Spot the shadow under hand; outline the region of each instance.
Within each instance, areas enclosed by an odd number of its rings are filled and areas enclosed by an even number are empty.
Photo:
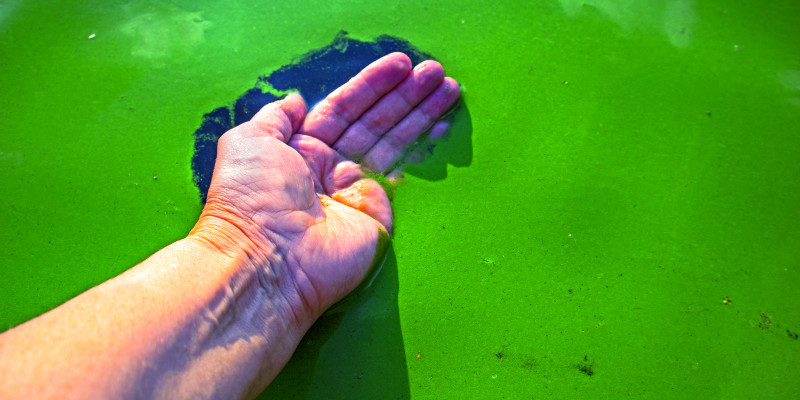
[[[447,177],[447,163],[459,167],[468,167],[472,161],[472,128],[471,117],[462,96],[451,112],[442,119],[450,123],[447,134],[442,138],[430,139],[425,136],[419,139],[409,152],[417,152],[424,157],[423,161],[417,163],[405,162],[401,167],[405,173],[431,181],[437,181]]]
[[[410,355],[406,354],[402,337],[397,299],[399,286],[396,257],[390,245],[381,271],[369,287],[359,292],[353,292],[345,302],[321,317],[303,338],[289,363],[258,399],[406,399],[410,397],[406,360]]]

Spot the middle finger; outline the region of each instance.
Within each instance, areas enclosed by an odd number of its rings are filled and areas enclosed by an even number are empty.
[[[437,61],[428,60],[417,65],[406,78],[393,90],[381,99],[348,128],[333,146],[338,151],[346,157],[362,156],[388,131],[407,115],[440,84],[445,77],[445,71]]]

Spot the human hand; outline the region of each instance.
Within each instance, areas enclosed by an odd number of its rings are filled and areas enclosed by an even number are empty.
[[[386,193],[374,180],[366,179],[359,165],[345,157],[363,154],[364,164],[381,172],[390,168],[410,143],[453,104],[459,95],[458,87],[435,62],[425,62],[411,72],[411,61],[397,52],[377,61],[332,94],[306,117],[306,107],[300,95],[290,95],[261,109],[254,118],[219,137],[218,154],[205,208],[190,235],[167,246],[124,273],[97,286],[41,316],[0,335],[0,397],[17,398],[206,398],[246,398],[255,396],[279,373],[314,319],[361,283],[370,266],[382,257],[392,225],[392,213]]]
[[[262,286],[278,290],[286,300],[288,312],[298,323],[310,325],[322,312],[355,288],[363,279],[372,264],[383,255],[392,227],[392,213],[387,195],[378,183],[365,178],[361,166],[349,158],[361,158],[365,167],[384,173],[403,155],[404,150],[447,111],[459,97],[458,84],[451,78],[445,78],[441,65],[434,61],[423,62],[412,70],[409,58],[402,53],[392,53],[375,62],[330,95],[308,114],[302,98],[295,94],[266,106],[250,121],[227,132],[219,139],[217,159],[206,205],[196,226],[190,234],[233,256],[245,256],[245,268],[252,268]]]

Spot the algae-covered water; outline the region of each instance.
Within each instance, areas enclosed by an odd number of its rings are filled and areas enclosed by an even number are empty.
[[[208,112],[232,104],[262,77],[332,43],[342,30],[352,39],[367,42],[384,35],[400,38],[436,57],[463,86],[463,105],[455,115],[450,139],[437,145],[426,162],[409,167],[405,182],[394,192],[396,231],[387,261],[373,285],[316,324],[263,398],[527,399],[532,398],[797,398],[800,394],[800,163],[800,2],[658,0],[499,2],[359,2],[338,0],[285,2],[43,2],[0,0],[0,331],[18,325],[130,267],[190,230],[203,204],[192,171],[195,137]]]

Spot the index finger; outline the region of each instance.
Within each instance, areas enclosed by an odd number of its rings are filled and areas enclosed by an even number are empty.
[[[396,52],[387,55],[372,63],[343,85],[330,94],[312,110],[308,114],[300,128],[299,133],[315,137],[330,145],[334,143],[346,128],[382,97],[399,84],[411,71],[412,63],[408,56],[402,53]]]

